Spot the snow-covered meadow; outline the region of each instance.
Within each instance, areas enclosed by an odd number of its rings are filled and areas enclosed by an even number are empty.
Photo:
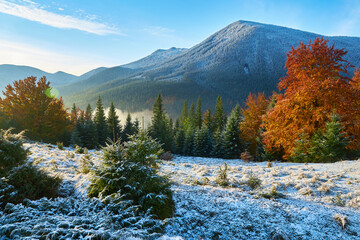
[[[4,211],[0,211],[0,239],[155,239],[360,239],[360,161],[344,161],[328,164],[266,163],[246,163],[241,160],[231,160],[188,157],[177,157],[170,161],[162,161],[160,165],[160,173],[166,175],[171,179],[176,209],[173,218],[162,221],[152,219],[148,216],[133,216],[131,208],[115,214],[104,205],[95,199],[87,199],[86,190],[91,174],[81,168],[81,164],[84,154],[76,154],[72,148],[59,149],[52,145],[37,143],[26,143],[25,147],[30,148],[29,160],[51,174],[59,175],[63,180],[61,191],[64,197],[51,200],[26,201],[22,204],[16,205],[8,204]],[[226,184],[219,184],[218,178],[221,168],[225,169],[224,162],[228,165]],[[101,151],[89,151],[90,159],[96,166],[101,158]],[[165,228],[162,234],[157,233],[160,228]]]

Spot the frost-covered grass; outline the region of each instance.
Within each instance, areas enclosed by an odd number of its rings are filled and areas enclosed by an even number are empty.
[[[168,175],[172,182],[176,207],[174,218],[163,221],[150,219],[150,216],[143,216],[134,215],[127,205],[118,213],[95,199],[87,198],[87,188],[91,174],[80,170],[84,154],[76,154],[72,148],[59,149],[53,145],[34,143],[25,143],[31,153],[29,159],[48,173],[61,176],[64,180],[61,189],[63,197],[52,200],[25,201],[22,205],[8,205],[4,212],[0,211],[0,236],[17,239],[61,239],[71,238],[86,239],[125,239],[129,238],[148,239],[274,239],[310,239],[360,239],[360,161],[343,161],[335,163],[318,164],[274,163],[269,167],[267,162],[255,163],[246,163],[240,160],[231,160],[185,157],[176,157],[170,161],[162,161],[160,170],[161,174]],[[226,184],[219,184],[220,165],[227,162]],[[97,166],[102,152],[92,150],[88,152],[91,162]],[[249,180],[257,181],[256,187],[250,187]],[[157,233],[163,227],[164,233]]]

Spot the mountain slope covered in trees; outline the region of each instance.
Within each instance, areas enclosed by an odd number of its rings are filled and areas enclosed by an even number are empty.
[[[153,54],[159,55],[160,50],[141,60],[123,66],[135,69],[136,73],[105,82],[88,89],[69,94],[65,93],[65,101],[68,105],[75,101],[80,107],[89,102],[93,103],[100,94],[104,100],[104,104],[108,104],[112,101],[123,110],[137,111],[145,109],[150,109],[157,94],[161,93],[164,97],[165,106],[171,114],[180,111],[185,95],[188,100],[195,102],[198,95],[202,95],[204,107],[212,107],[217,95],[221,95],[228,111],[237,103],[243,103],[249,93],[265,92],[268,96],[275,90],[280,78],[284,76],[286,71],[285,67],[286,54],[293,47],[298,46],[300,42],[308,42],[322,35],[283,27],[244,21],[237,21],[224,28],[190,49],[184,50],[169,49],[165,55],[170,57],[163,62],[161,57],[152,57]],[[335,44],[335,48],[345,48],[348,52],[345,59],[355,66],[360,66],[360,38],[354,37],[326,37],[329,41],[330,45]],[[173,51],[178,52],[172,56]],[[154,60],[153,66],[150,60]]]

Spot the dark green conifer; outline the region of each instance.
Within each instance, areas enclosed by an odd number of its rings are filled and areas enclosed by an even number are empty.
[[[96,112],[95,113],[94,122],[95,122],[98,135],[98,141],[101,146],[104,146],[106,142],[108,135],[108,128],[107,126],[105,114],[101,99],[100,95],[97,102]]]
[[[220,130],[216,130],[213,136],[214,139],[213,144],[212,150],[210,155],[213,157],[218,158],[222,158],[224,157],[223,144],[223,136],[221,131]]]
[[[310,159],[310,161],[315,162],[332,162],[340,160],[346,155],[346,147],[348,143],[348,140],[345,132],[343,132],[344,128],[341,123],[339,116],[335,114],[330,117],[330,120],[326,124],[324,131],[319,130],[319,131],[315,133],[313,137],[311,142],[311,146],[308,151]]]
[[[222,99],[219,95],[217,98],[215,109],[214,120],[215,125],[215,129],[218,130],[222,131],[224,129],[226,122],[226,116],[223,109],[223,104]]]
[[[127,142],[129,140],[129,136],[131,136],[137,132],[137,130],[132,121],[132,118],[130,113],[128,113],[125,124],[123,130],[121,134],[121,138],[123,142]]]
[[[121,128],[119,118],[116,113],[115,108],[113,102],[111,102],[109,111],[107,119],[108,130],[109,136],[110,139],[115,142],[120,138],[121,130]]]
[[[153,113],[154,115],[152,119],[152,123],[149,130],[150,136],[155,139],[156,139],[162,144],[165,151],[170,151],[172,150],[173,142],[172,129],[172,125],[171,127],[169,121],[167,118],[164,110],[163,107],[161,94],[159,94],[157,98],[153,107]]]
[[[227,123],[224,131],[223,148],[224,154],[224,158],[232,159],[236,158],[240,158],[240,154],[244,149],[242,141],[240,135],[240,131],[239,127],[240,123],[240,108],[238,104],[232,111],[231,115]]]
[[[195,123],[196,127],[201,128],[202,124],[202,117],[201,102],[201,98],[199,95],[196,106],[196,110]]]
[[[184,104],[181,114],[180,119],[180,123],[183,124],[184,124],[187,118],[188,118],[188,113],[187,102],[185,99]]]
[[[205,157],[209,157],[212,150],[212,146],[213,142],[212,143],[211,133],[207,127],[208,126],[203,126],[202,128],[197,130],[195,134],[194,145],[194,150],[193,152],[195,156]]]

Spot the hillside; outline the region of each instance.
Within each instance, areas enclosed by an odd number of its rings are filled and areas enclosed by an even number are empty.
[[[91,88],[73,93],[69,95],[65,95],[65,99],[68,104],[75,102],[82,106],[89,102],[93,104],[99,95],[103,97],[106,106],[112,100],[119,109],[137,111],[152,107],[153,100],[160,91],[168,101],[165,106],[173,116],[180,112],[183,100],[196,101],[197,95],[202,95],[204,108],[212,107],[218,94],[222,95],[228,111],[237,103],[242,103],[250,93],[263,92],[270,94],[275,90],[279,79],[285,75],[286,71],[285,67],[286,53],[294,46],[298,46],[300,42],[308,42],[322,36],[317,34],[302,31],[278,26],[244,21],[237,21],[222,29],[195,46],[187,50],[178,51],[170,49],[169,52],[181,52],[161,62],[152,56],[161,52],[157,52],[139,61],[125,65],[131,68],[138,68],[136,74],[123,77],[102,83]],[[345,48],[348,52],[346,59],[356,66],[360,66],[360,38],[354,37],[329,37],[323,36],[338,48]],[[155,59],[155,63],[151,65],[151,59]]]
[[[35,76],[39,78],[43,76],[46,76],[53,86],[56,86],[64,84],[69,84],[75,82],[78,78],[77,76],[73,75],[60,71],[52,74],[33,67],[5,64],[0,66],[0,89],[3,90],[5,86],[11,83],[16,80],[21,80],[27,77],[31,76]]]
[[[87,187],[92,174],[83,172],[81,167],[84,154],[78,154],[71,148],[58,149],[53,145],[33,142],[24,144],[29,150],[29,161],[50,174],[61,176],[63,180],[60,190],[64,196],[50,200],[45,198],[35,201],[25,200],[23,204],[7,204],[4,211],[0,210],[0,239],[36,239],[40,238],[59,239],[154,239],[171,240],[194,239],[344,239],[360,239],[360,202],[359,181],[360,161],[345,161],[324,164],[274,163],[272,167],[267,167],[267,162],[253,162],[247,163],[238,159],[229,160],[179,156],[170,161],[161,161],[159,172],[171,178],[175,210],[174,217],[163,221],[151,219],[147,216],[134,216],[127,209],[122,212],[113,211],[95,198],[91,199],[87,198]],[[228,163],[228,187],[221,187],[216,182],[220,164]],[[101,162],[101,151],[89,150],[90,161],[96,166]],[[249,187],[250,174],[261,180],[260,186],[254,190]],[[164,232],[159,233],[153,232],[156,227]],[[276,186],[276,194],[270,192]]]
[[[25,66],[20,66],[8,64],[4,64],[0,66],[0,91],[4,90],[5,86],[12,83],[12,82],[17,80],[21,80],[27,77],[32,76],[39,78],[46,76],[47,80],[50,81],[51,85],[57,87],[63,85],[68,85],[83,80],[90,78],[93,75],[107,69],[103,67],[95,69],[88,72],[80,76],[77,76],[63,72],[64,71],[59,71],[55,73],[49,73],[39,69],[33,67]]]
[[[169,59],[182,53],[186,52],[187,49],[181,48],[177,48],[173,47],[167,50],[163,49],[159,49],[154,52],[148,56],[134,62],[123,65],[121,66],[124,67],[134,69],[150,69],[160,67],[162,63]]]

